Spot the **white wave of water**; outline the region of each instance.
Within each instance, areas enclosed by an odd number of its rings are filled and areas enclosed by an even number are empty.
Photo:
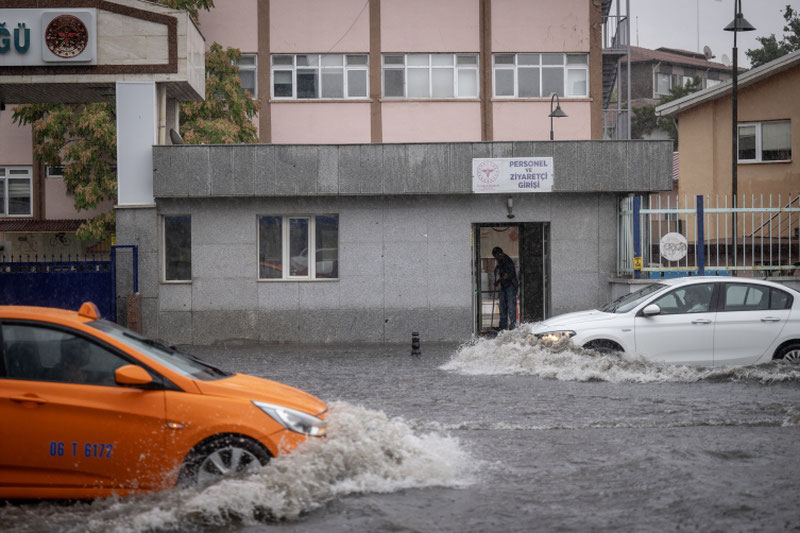
[[[524,324],[515,330],[502,332],[494,339],[482,338],[460,347],[448,362],[439,368],[443,370],[472,375],[492,375],[515,374],[530,375],[566,381],[648,382],[693,382],[703,380],[756,380],[765,383],[800,381],[800,365],[778,361],[762,365],[745,367],[693,367],[652,363],[628,354],[600,354],[591,350],[585,350],[568,342],[551,345],[541,344],[531,332],[531,324]]]
[[[389,418],[382,412],[338,402],[331,405],[326,438],[309,440],[292,453],[273,459],[257,473],[244,478],[228,478],[204,488],[177,489],[125,498],[111,498],[64,508],[53,506],[26,511],[22,508],[0,509],[0,517],[38,527],[45,521],[49,531],[77,531],[129,533],[151,531],[192,531],[209,527],[253,525],[266,521],[292,520],[340,496],[358,493],[387,493],[409,488],[438,486],[459,488],[476,482],[478,464],[455,438],[436,432],[422,433],[414,430],[401,418]],[[36,530],[25,528],[18,531]]]

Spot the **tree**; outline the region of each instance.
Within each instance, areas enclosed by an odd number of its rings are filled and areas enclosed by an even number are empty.
[[[104,201],[115,201],[117,197],[116,152],[116,117],[114,103],[94,103],[75,105],[31,104],[16,106],[13,115],[14,122],[21,125],[31,124],[35,141],[34,156],[46,165],[62,167],[65,185],[74,198],[74,206],[78,211],[95,209]],[[182,104],[181,113],[187,122],[184,137],[186,143],[216,143],[257,142],[256,130],[252,120],[258,108],[257,102],[243,93],[237,69],[233,64],[240,59],[240,51],[233,49],[224,50],[215,42],[206,57],[207,78],[206,85],[207,102]],[[85,221],[77,231],[78,238],[84,241],[99,241],[108,238],[114,230],[115,219],[113,209]],[[213,0],[163,0],[164,5],[188,10],[194,18],[198,10],[213,7]]]
[[[258,101],[253,99],[251,94],[243,92],[236,65],[241,57],[240,51],[232,48],[223,49],[218,43],[213,43],[205,57],[206,69],[206,100],[199,102],[185,102],[181,104],[181,128],[184,141],[189,144],[217,144],[250,143],[258,142],[257,130],[252,120],[258,110]]]
[[[637,139],[641,139],[657,130],[663,130],[673,141],[675,150],[677,150],[678,144],[678,137],[677,126],[675,120],[671,118],[657,117],[655,111],[656,107],[678,99],[702,89],[702,79],[698,76],[694,76],[689,83],[671,88],[668,95],[662,96],[657,105],[646,105],[634,109],[634,113],[631,122],[631,138]]]
[[[793,10],[790,5],[786,5],[783,15],[786,24],[783,27],[784,35],[780,42],[773,33],[766,37],[756,37],[757,41],[761,44],[761,48],[751,49],[745,52],[751,62],[752,67],[756,67],[762,65],[789,53],[800,49],[800,12]]]

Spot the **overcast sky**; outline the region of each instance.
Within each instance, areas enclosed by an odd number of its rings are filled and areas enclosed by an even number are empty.
[[[732,60],[733,34],[722,29],[734,19],[734,0],[630,0],[631,32],[631,45],[652,49],[667,47],[702,52],[705,45],[709,46],[716,57],[714,61],[722,62],[722,53]],[[749,60],[744,52],[749,49],[761,47],[755,37],[766,36],[774,33],[779,40],[783,35],[784,20],[782,15],[786,5],[791,5],[796,10],[800,8],[800,0],[741,0],[743,16],[755,27],[755,31],[738,33],[737,42],[740,67],[749,67]],[[612,6],[610,15],[616,14],[616,6]],[[624,9],[627,0],[618,0]]]

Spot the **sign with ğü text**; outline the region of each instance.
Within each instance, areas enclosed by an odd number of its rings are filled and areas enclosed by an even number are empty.
[[[553,184],[553,157],[526,157],[524,158],[473,158],[472,192],[477,193],[516,193],[551,192]]]

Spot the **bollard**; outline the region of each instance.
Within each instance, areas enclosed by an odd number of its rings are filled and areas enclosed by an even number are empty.
[[[420,344],[420,337],[418,332],[412,332],[412,336],[411,355],[421,355]]]

